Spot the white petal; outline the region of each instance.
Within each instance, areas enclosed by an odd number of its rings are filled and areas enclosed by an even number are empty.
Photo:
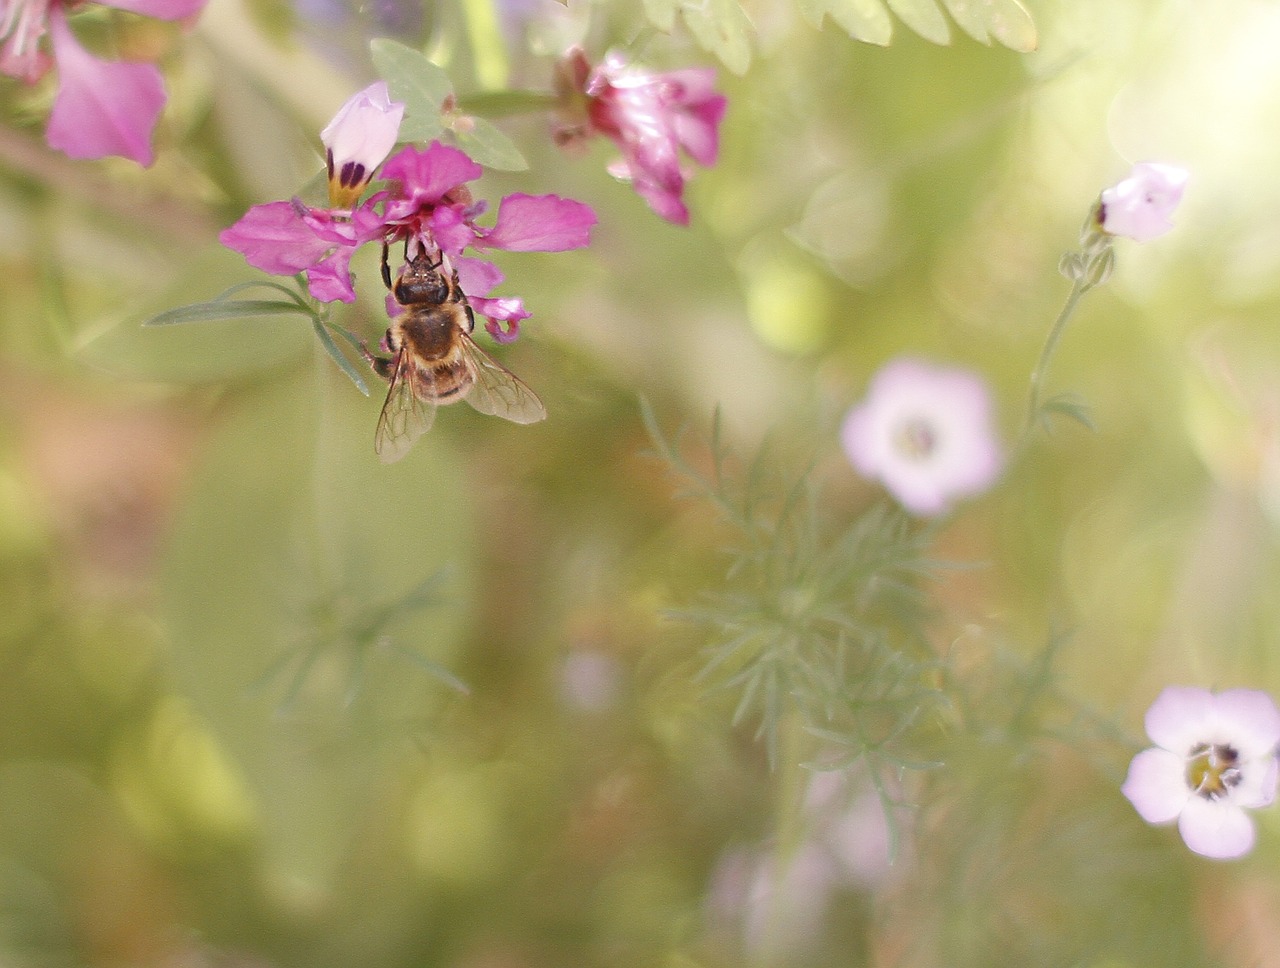
[[[1276,757],[1273,755],[1240,764],[1242,782],[1232,790],[1230,800],[1241,807],[1256,808],[1270,805],[1276,798],[1278,773]]]
[[[1222,742],[1230,743],[1240,754],[1242,759],[1249,760],[1272,753],[1280,739],[1280,712],[1267,692],[1248,689],[1234,689],[1219,693],[1214,697],[1216,714]]]
[[[1166,823],[1178,817],[1192,795],[1186,780],[1186,764],[1182,757],[1161,748],[1153,748],[1138,753],[1131,762],[1128,775],[1121,789],[1143,819],[1150,823]]]
[[[1203,856],[1219,859],[1237,858],[1246,854],[1253,848],[1255,833],[1252,821],[1244,811],[1225,800],[1213,801],[1199,797],[1192,797],[1179,817],[1179,829],[1186,844],[1193,851]]]
[[[1148,709],[1144,721],[1148,735],[1157,746],[1185,756],[1197,745],[1212,741],[1217,722],[1215,697],[1208,690],[1197,687],[1166,687]]]

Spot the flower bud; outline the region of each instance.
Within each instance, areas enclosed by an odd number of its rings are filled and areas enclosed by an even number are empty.
[[[372,177],[374,171],[386,157],[396,142],[405,107],[402,103],[391,101],[386,83],[380,81],[353,95],[343,106],[320,134],[327,151],[330,202],[333,207],[350,208],[354,205]]]
[[[1139,163],[1134,166],[1129,177],[1102,193],[1098,214],[1098,222],[1103,231],[1109,234],[1127,237],[1139,242],[1151,241],[1174,227],[1170,217],[1180,203],[1189,175],[1184,169],[1169,165],[1156,163]]]

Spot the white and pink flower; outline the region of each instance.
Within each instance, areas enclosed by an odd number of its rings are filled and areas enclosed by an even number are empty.
[[[92,159],[118,154],[146,166],[153,162],[152,133],[167,97],[159,71],[149,63],[101,60],[91,54],[77,41],[66,14],[80,5],[69,0],[0,0],[0,72],[33,84],[56,65],[59,83],[46,132],[47,143],[75,159]],[[196,16],[208,0],[100,0],[105,5],[167,21]],[[52,55],[45,49],[44,36],[48,36]]]
[[[938,367],[909,357],[887,363],[873,378],[865,400],[849,412],[842,427],[842,445],[851,464],[862,476],[880,481],[909,512],[927,517],[945,512],[956,499],[980,494],[993,484],[1003,467],[1003,452],[993,426],[991,400],[985,381],[967,370]]]
[[[396,143],[405,108],[404,103],[391,101],[386,81],[379,81],[352,96],[322,131],[320,137],[326,148],[330,203],[334,208],[354,206],[377,168],[386,158]]]
[[[1272,804],[1277,790],[1277,745],[1280,741],[1280,712],[1267,692],[1242,688],[1216,693],[1197,687],[1168,687],[1157,698],[1145,715],[1146,732],[1156,745],[1135,755],[1121,790],[1144,820],[1155,825],[1176,821],[1184,841],[1191,850],[1208,858],[1227,859],[1243,856],[1252,849],[1256,837],[1253,822],[1245,811]]]
[[[1157,163],[1137,163],[1127,178],[1102,192],[1098,215],[1099,226],[1108,234],[1126,237],[1139,242],[1150,241],[1166,233],[1174,227],[1171,217],[1181,201],[1189,176],[1187,171],[1175,166]]]

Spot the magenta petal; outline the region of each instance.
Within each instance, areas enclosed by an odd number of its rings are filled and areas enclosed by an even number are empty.
[[[690,219],[690,214],[682,199],[682,191],[673,191],[644,177],[637,177],[633,182],[633,188],[646,202],[655,213],[668,222],[682,226],[688,226]]]
[[[477,245],[514,251],[564,251],[589,245],[590,231],[597,221],[594,211],[586,204],[554,195],[533,196],[517,193],[505,197],[500,205],[496,224]]]
[[[403,196],[414,199],[417,204],[438,202],[450,190],[481,176],[483,169],[460,150],[443,145],[436,141],[426,151],[410,146],[403,149],[386,162],[381,171],[381,178],[401,181]]]
[[[511,343],[518,337],[520,320],[527,318],[531,315],[524,307],[521,299],[509,297],[494,299],[480,297],[470,299],[473,310],[487,318],[486,329],[495,340],[501,343]],[[507,324],[504,329],[503,323]]]
[[[433,208],[429,219],[431,236],[440,250],[451,255],[457,255],[468,245],[473,244],[476,239],[476,233],[472,226],[466,222],[459,210],[459,206],[446,205]]]
[[[244,255],[249,264],[268,273],[279,275],[291,275],[316,264],[333,245],[330,241],[317,237],[292,202],[280,201],[252,207],[237,223],[220,233],[219,239],[222,244]]]
[[[465,257],[454,257],[451,262],[457,271],[461,288],[474,303],[476,297],[484,297],[495,287],[503,281],[503,273],[493,264],[482,260]]]
[[[92,159],[116,154],[148,167],[152,161],[151,134],[167,97],[158,69],[149,64],[101,61],[93,57],[78,44],[59,5],[50,8],[50,32],[59,73],[59,88],[53,106],[46,134],[48,144],[73,158]]]
[[[354,248],[339,248],[329,256],[307,271],[308,288],[312,296],[323,302],[340,301],[349,303],[355,301],[356,295],[351,281],[350,262]]]
[[[200,12],[209,0],[96,0],[101,4],[134,13],[165,20],[175,20],[188,17]]]
[[[693,106],[686,112],[672,117],[672,126],[680,143],[692,158],[704,166],[714,166],[718,155],[718,129],[727,108],[727,98],[720,96]]]

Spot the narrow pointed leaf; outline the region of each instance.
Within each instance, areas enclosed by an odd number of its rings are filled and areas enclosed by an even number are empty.
[[[313,327],[322,345],[337,365],[363,395],[368,396],[370,391],[361,376],[352,363],[341,352],[325,327],[313,319]]]
[[[1035,50],[1038,44],[1037,30],[1031,15],[1019,0],[943,0],[948,11],[962,29],[977,41],[988,45],[993,39],[1005,47],[1024,53]]]
[[[951,31],[945,15],[933,0],[887,0],[890,7],[906,26],[925,39],[940,45],[948,45],[951,41]]]
[[[158,314],[144,321],[141,325],[148,327],[227,320],[288,314],[309,315],[297,302],[277,300],[216,300],[174,308]]]
[[[825,16],[830,15],[831,19],[854,39],[886,47],[892,38],[892,21],[888,12],[881,0],[800,0],[801,11],[814,26],[821,28]]]

